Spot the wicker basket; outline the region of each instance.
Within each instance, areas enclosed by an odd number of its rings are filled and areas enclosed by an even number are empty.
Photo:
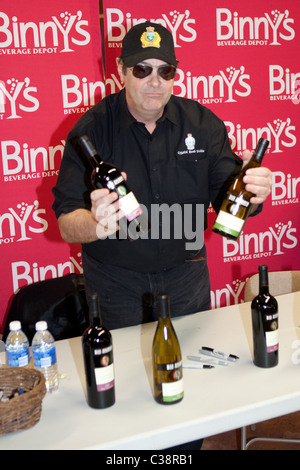
[[[12,432],[28,429],[34,425],[39,421],[42,407],[42,401],[46,393],[45,380],[43,375],[38,370],[22,368],[4,368],[0,370],[0,390],[2,390],[8,395],[12,394],[15,389],[22,389],[24,393],[14,397],[5,402],[0,402],[0,435],[6,434]]]

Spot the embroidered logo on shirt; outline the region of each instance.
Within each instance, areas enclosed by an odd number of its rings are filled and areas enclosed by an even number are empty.
[[[161,37],[160,36],[154,29],[154,27],[147,27],[145,32],[142,34],[140,39],[142,44],[142,48],[153,47],[160,48]]]
[[[200,159],[204,158],[205,154],[205,150],[203,149],[197,149],[196,146],[196,139],[193,137],[192,133],[187,133],[187,135],[184,141],[184,142],[186,149],[184,150],[180,150],[178,149],[177,153],[178,157],[182,160],[191,161],[198,161],[199,157]]]
[[[186,138],[185,140],[185,144],[188,150],[194,150],[195,146],[195,142],[196,142],[194,137],[193,137],[191,133],[188,133]]]

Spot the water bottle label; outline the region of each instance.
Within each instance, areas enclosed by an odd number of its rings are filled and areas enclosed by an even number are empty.
[[[48,351],[33,350],[33,356],[34,366],[40,368],[45,368],[50,367],[56,364],[56,352],[55,347]]]
[[[8,351],[6,352],[7,358],[7,363],[9,367],[23,367],[28,365],[30,361],[29,347],[21,352],[14,352]]]

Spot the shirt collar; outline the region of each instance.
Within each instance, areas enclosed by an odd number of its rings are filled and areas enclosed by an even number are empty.
[[[120,92],[121,116],[120,123],[121,129],[125,129],[131,126],[132,124],[137,122],[135,118],[131,114],[128,109],[126,101],[125,90],[123,88]],[[179,118],[176,106],[174,104],[173,96],[172,94],[169,101],[165,107],[164,112],[162,116],[157,122],[161,122],[166,119],[175,124],[175,125],[179,125]]]

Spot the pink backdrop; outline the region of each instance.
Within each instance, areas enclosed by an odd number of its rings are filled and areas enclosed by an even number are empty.
[[[121,89],[115,64],[125,32],[138,21],[145,19],[161,22],[172,31],[179,61],[179,72],[175,80],[174,94],[194,99],[209,107],[226,123],[233,148],[239,155],[244,148],[253,149],[261,134],[272,142],[264,163],[272,169],[274,175],[273,194],[265,204],[263,214],[248,221],[243,234],[238,242],[227,241],[209,230],[215,218],[213,210],[209,209],[209,226],[206,237],[212,284],[212,308],[242,301],[245,279],[256,271],[261,262],[267,263],[270,270],[300,269],[299,224],[300,163],[298,158],[300,147],[298,140],[300,121],[299,105],[300,75],[300,11],[293,0],[243,3],[235,0],[215,1],[191,0],[184,5],[178,0],[153,1],[149,4],[135,1],[103,0],[106,85],[104,85],[98,0],[47,2],[20,2],[4,0],[0,8],[0,44],[1,64],[0,89],[1,162],[0,169],[0,240],[2,260],[0,295],[0,330],[13,294],[21,286],[41,279],[60,276],[69,272],[81,272],[80,246],[71,246],[61,241],[53,211],[51,189],[57,178],[66,135],[75,122],[88,108],[108,94]]]

